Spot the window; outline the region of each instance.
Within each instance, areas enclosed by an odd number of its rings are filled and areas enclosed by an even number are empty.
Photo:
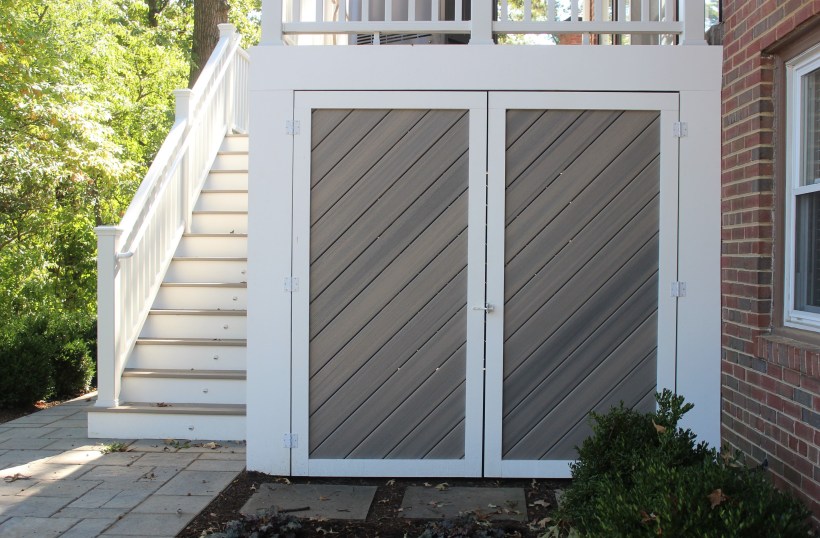
[[[785,279],[786,312],[784,321],[787,326],[820,330],[820,46],[816,46],[786,63],[786,138],[787,220],[786,230],[787,252]]]

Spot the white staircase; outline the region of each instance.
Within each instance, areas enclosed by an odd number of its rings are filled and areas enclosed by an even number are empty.
[[[183,235],[132,351],[128,356],[122,372],[118,406],[94,408],[89,414],[89,435],[131,439],[136,437],[238,440],[245,438],[247,261],[247,195],[248,136],[231,134],[225,137],[193,209],[189,232]]]

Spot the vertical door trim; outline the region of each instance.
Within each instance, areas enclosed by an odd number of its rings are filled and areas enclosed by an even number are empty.
[[[486,92],[310,92],[295,92],[294,120],[300,122],[301,133],[295,137],[294,149],[293,198],[293,276],[299,278],[300,291],[293,294],[292,389],[292,432],[298,436],[298,445],[292,449],[292,474],[314,476],[481,476],[483,435],[484,355],[484,311],[472,308],[485,303],[484,275],[485,263],[484,235],[486,198],[486,152],[487,115]],[[469,175],[467,320],[467,342],[465,416],[465,458],[458,460],[352,459],[310,459],[309,454],[309,394],[310,198],[311,110],[323,108],[380,109],[452,109],[469,110]]]
[[[676,300],[670,293],[671,282],[677,280],[678,204],[678,144],[672,133],[672,123],[678,120],[678,94],[674,93],[516,92],[490,92],[488,100],[488,164],[487,301],[495,305],[495,312],[487,317],[486,349],[485,444],[484,475],[490,477],[543,477],[570,478],[570,460],[503,460],[502,453],[504,317],[505,198],[506,110],[513,109],[624,110],[656,110],[660,112],[661,185],[659,247],[657,389],[674,388],[677,323]]]

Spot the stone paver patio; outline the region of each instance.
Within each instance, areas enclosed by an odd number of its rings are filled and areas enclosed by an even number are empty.
[[[93,405],[94,394],[0,425],[0,511],[0,537],[10,538],[35,536],[73,538],[128,536],[172,537],[185,527],[245,466],[245,445],[240,443],[221,442],[214,448],[204,442],[192,442],[188,445],[157,440],[104,440],[86,438],[87,410]],[[105,446],[114,442],[127,444],[128,451],[104,453]]]

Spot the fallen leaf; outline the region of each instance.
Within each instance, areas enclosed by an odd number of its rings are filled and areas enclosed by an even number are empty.
[[[550,503],[544,500],[538,500],[533,503],[532,502],[532,506],[540,506],[545,507],[545,508],[550,506]]]
[[[399,512],[403,512],[404,510],[403,508],[399,508],[395,511]]]
[[[10,483],[19,480],[28,480],[32,477],[24,475],[20,473],[15,473],[14,475],[6,476],[4,477],[4,481],[8,483]]]
[[[435,487],[438,491],[442,491],[446,490],[449,486],[449,484],[447,483],[441,483],[435,486]]]
[[[276,479],[277,482],[281,482],[287,485],[290,485],[291,483],[291,482],[288,478],[282,477]]]
[[[386,486],[391,486],[395,485],[396,482],[395,479],[391,479],[386,482]]]
[[[488,507],[493,509],[498,508],[498,506],[490,503],[489,505],[488,503]]]
[[[655,428],[657,433],[665,433],[667,429],[667,428],[654,422],[654,420],[652,421],[653,425]]]
[[[432,484],[428,483],[429,482],[425,482],[423,485],[426,487],[432,487]]]
[[[711,508],[715,508],[724,502],[727,498],[723,493],[721,489],[719,488],[710,493],[707,497],[709,498],[711,504]]]
[[[539,527],[543,528],[547,527],[545,526],[552,521],[552,518],[548,517],[542,519],[537,521],[536,523]]]
[[[164,439],[163,442],[167,445],[168,445],[172,444],[176,442],[175,439],[173,439],[167,438],[169,439]]]
[[[215,449],[220,447],[222,446],[214,442],[203,443],[202,447],[205,448],[214,450]]]
[[[657,517],[655,514],[647,513],[648,512],[642,510],[640,513],[641,515],[642,521],[644,524],[648,523],[657,519]]]
[[[319,496],[318,500],[323,501],[328,501],[329,499],[328,497],[324,496]]]

